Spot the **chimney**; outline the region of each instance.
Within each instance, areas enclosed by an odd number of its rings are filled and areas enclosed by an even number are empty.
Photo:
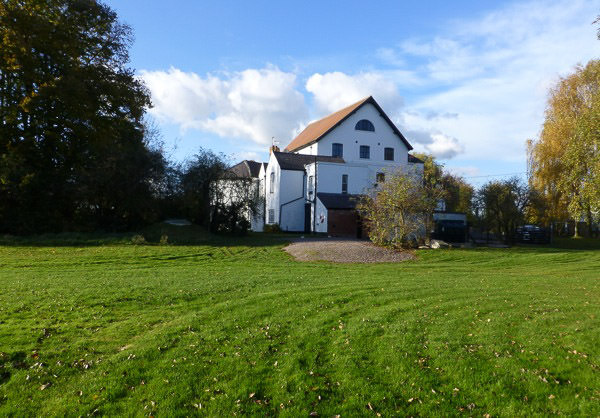
[[[271,155],[274,152],[280,152],[280,148],[278,146],[274,145],[272,145],[269,149]]]

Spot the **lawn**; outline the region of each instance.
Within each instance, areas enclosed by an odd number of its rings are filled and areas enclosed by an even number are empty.
[[[552,248],[481,249],[418,251],[416,260],[397,264],[298,263],[281,250],[285,240],[276,236],[254,236],[234,239],[214,238],[192,228],[161,231],[157,227],[146,232],[147,243],[127,235],[103,236],[49,236],[32,239],[0,238],[0,416],[54,415],[211,416],[252,415],[308,416],[407,415],[523,416],[556,414],[596,416],[600,413],[600,249],[595,241],[562,242]],[[168,243],[158,244],[161,234],[169,234]]]

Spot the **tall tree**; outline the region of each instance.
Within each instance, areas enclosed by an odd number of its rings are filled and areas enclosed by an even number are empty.
[[[423,194],[421,202],[424,210],[424,218],[426,233],[426,238],[429,239],[433,224],[433,213],[442,201],[446,198],[447,194],[442,185],[443,170],[443,166],[436,161],[434,156],[427,154],[414,153],[415,156],[424,162],[423,173],[423,181],[421,191]]]
[[[545,221],[565,220],[569,217],[577,221],[583,217],[591,229],[594,213],[600,212],[600,197],[598,191],[600,179],[600,87],[600,60],[593,60],[584,66],[577,66],[574,73],[560,79],[556,86],[550,91],[545,120],[539,139],[528,143],[529,157],[529,170],[531,183],[547,201],[548,211]]]
[[[452,212],[462,212],[466,213],[468,217],[472,217],[472,202],[474,195],[474,190],[472,186],[465,181],[462,177],[448,173],[445,173],[440,180],[441,186],[445,193],[444,199],[445,201],[446,210]]]
[[[513,178],[508,180],[488,182],[478,190],[475,199],[479,216],[486,229],[493,231],[503,237],[505,241],[510,242],[513,238],[516,227],[520,225],[524,222],[526,210],[530,202],[530,195],[529,188],[522,181],[517,178]]]
[[[128,66],[128,50],[132,39],[130,27],[120,23],[115,12],[101,2],[93,0],[2,0],[0,8],[0,230],[12,232],[29,232],[87,227],[124,228],[142,220],[146,215],[146,204],[161,164],[159,152],[150,149],[144,138],[143,114],[150,103],[149,93]]]

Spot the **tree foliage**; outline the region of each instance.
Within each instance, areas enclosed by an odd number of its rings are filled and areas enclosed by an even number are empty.
[[[482,186],[477,192],[475,196],[476,207],[480,221],[485,230],[491,231],[504,238],[505,241],[510,242],[514,236],[516,228],[524,223],[526,210],[531,201],[531,197],[529,187],[516,177],[511,179],[502,181],[491,181]]]
[[[203,225],[213,232],[218,233],[245,234],[250,227],[250,218],[258,213],[262,201],[259,195],[258,184],[251,178],[234,176],[228,169],[230,164],[224,154],[218,154],[206,149],[201,148],[196,155],[185,163],[174,169],[177,173],[176,186],[172,188],[172,193],[168,198],[168,202],[178,202],[175,212],[197,224]]]
[[[474,191],[473,187],[465,181],[462,177],[445,172],[440,181],[441,183],[441,188],[445,191],[444,198],[446,211],[453,212],[461,212],[467,214],[468,218],[472,218],[472,203],[474,196]]]
[[[145,138],[144,111],[150,104],[149,93],[127,65],[129,48],[132,39],[130,27],[120,23],[115,13],[107,6],[95,0],[3,0],[0,4],[0,230],[11,232],[38,232],[69,229],[95,228],[112,229],[126,228],[150,220],[155,214],[149,209],[155,187],[164,168],[164,160],[159,150],[151,148]]]
[[[571,218],[577,221],[583,217],[591,228],[594,214],[600,213],[600,60],[593,60],[584,66],[577,66],[574,73],[563,78],[550,90],[545,120],[539,140],[528,142],[530,180],[532,185],[546,201],[548,210],[543,219],[546,222]]]
[[[427,210],[427,203],[423,184],[416,175],[402,171],[386,174],[386,180],[361,198],[357,205],[357,209],[366,223],[370,239],[377,245],[399,247],[409,245],[423,235],[423,219]]]
[[[433,212],[439,205],[442,200],[444,204],[445,210],[451,212],[463,212],[467,214],[468,218],[472,218],[472,202],[474,194],[474,190],[472,186],[466,182],[463,178],[446,171],[443,165],[437,162],[433,156],[428,154],[417,154],[414,156],[424,161],[423,174],[423,182],[427,219],[431,219]]]

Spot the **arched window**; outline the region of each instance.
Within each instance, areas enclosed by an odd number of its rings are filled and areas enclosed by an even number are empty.
[[[358,121],[355,126],[355,130],[359,130],[375,132],[374,125],[368,120],[364,119],[359,121]]]

